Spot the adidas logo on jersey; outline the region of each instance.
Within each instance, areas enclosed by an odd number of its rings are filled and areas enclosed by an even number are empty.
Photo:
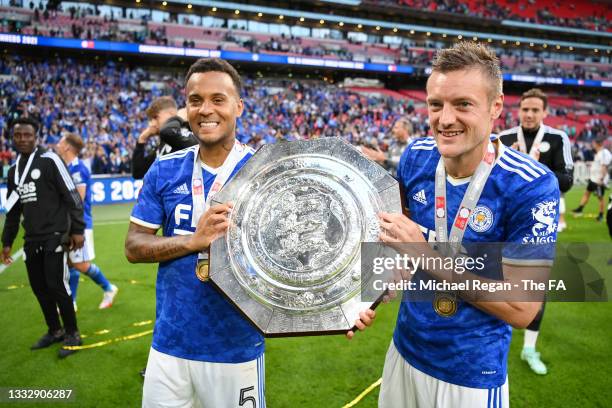
[[[181,194],[185,195],[190,194],[190,192],[185,182],[183,184],[173,190],[173,193],[177,194]]]
[[[413,195],[413,199],[418,202],[422,204],[427,205],[426,194],[425,196],[425,192],[423,189]]]

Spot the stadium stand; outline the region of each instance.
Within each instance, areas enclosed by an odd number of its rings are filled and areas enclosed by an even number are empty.
[[[10,7],[0,7],[0,14],[6,15],[0,28],[0,32],[19,32],[24,34],[71,38],[79,38],[85,40],[104,40],[220,50],[260,52],[296,56],[312,56],[351,61],[396,64],[405,64],[423,68],[429,67],[436,44],[426,43],[427,47],[419,46],[415,41],[406,39],[401,46],[378,43],[363,43],[354,41],[349,38],[338,39],[289,36],[243,30],[238,27],[229,28],[195,26],[191,20],[186,20],[182,23],[164,22],[153,22],[146,19],[119,19],[112,15],[95,15],[93,9],[87,8],[78,9],[72,8],[67,12],[57,11],[40,13],[38,8],[33,9]],[[522,49],[512,50],[498,48],[506,72],[578,79],[608,79],[612,74],[609,62],[597,62],[597,58],[591,58],[587,61],[580,61],[578,56],[552,52],[540,53]]]
[[[378,4],[393,3],[410,8],[433,12],[476,16],[486,19],[502,20],[506,19],[522,21],[533,23],[576,28],[598,31],[612,31],[609,23],[611,15],[609,6],[603,2],[599,3],[591,1],[580,1],[560,2],[552,0],[513,1],[509,0],[470,0],[466,1],[448,0],[415,0],[375,1],[369,0],[368,2]]]

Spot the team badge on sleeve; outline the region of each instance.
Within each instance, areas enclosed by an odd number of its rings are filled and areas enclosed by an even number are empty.
[[[493,214],[491,210],[487,207],[482,205],[477,205],[474,209],[469,219],[468,224],[473,231],[481,233],[489,230],[493,224]]]
[[[558,209],[558,200],[551,200],[538,203],[531,210],[532,216],[534,223],[531,229],[531,235],[523,238],[523,243],[548,243],[555,242],[555,233],[557,230],[557,223],[555,222]]]

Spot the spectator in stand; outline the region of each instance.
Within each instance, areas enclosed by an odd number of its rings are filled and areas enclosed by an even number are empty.
[[[92,174],[106,174],[110,172],[110,164],[108,159],[106,153],[102,147],[103,146],[99,146],[96,151],[96,153],[92,161]]]

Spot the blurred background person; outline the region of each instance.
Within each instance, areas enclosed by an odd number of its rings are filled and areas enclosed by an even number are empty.
[[[142,179],[151,165],[157,157],[197,144],[196,140],[191,132],[183,109],[183,117],[180,116],[175,100],[169,96],[164,96],[154,100],[146,110],[146,114],[148,119],[148,125],[140,134],[133,153],[132,160],[132,176],[136,179]],[[158,144],[149,146],[148,141],[154,136],[159,136],[160,140]],[[147,147],[151,148],[147,153]]]
[[[99,267],[92,262],[95,257],[92,209],[91,184],[91,174],[78,156],[84,147],[84,143],[80,136],[73,133],[67,133],[56,146],[55,150],[67,166],[70,175],[83,202],[85,227],[85,240],[84,247],[70,251],[69,256],[70,277],[69,281],[75,312],[77,308],[77,295],[80,273],[87,275],[103,290],[103,298],[99,306],[99,310],[111,307],[118,292],[118,287],[110,283]]]
[[[406,117],[402,117],[395,121],[391,131],[393,139],[388,149],[384,151],[373,145],[368,146],[366,145],[361,146],[362,153],[371,160],[375,161],[387,169],[391,174],[395,176],[397,172],[397,168],[402,154],[407,146],[413,139],[414,130],[411,121]]]
[[[580,205],[571,212],[577,216],[582,216],[584,207],[588,203],[591,193],[595,193],[599,201],[599,212],[596,219],[599,222],[603,221],[603,215],[605,207],[605,192],[609,178],[609,167],[612,162],[612,154],[604,145],[606,138],[602,137],[593,141],[592,146],[595,152],[595,156],[590,169],[590,178],[586,189],[581,199]]]

